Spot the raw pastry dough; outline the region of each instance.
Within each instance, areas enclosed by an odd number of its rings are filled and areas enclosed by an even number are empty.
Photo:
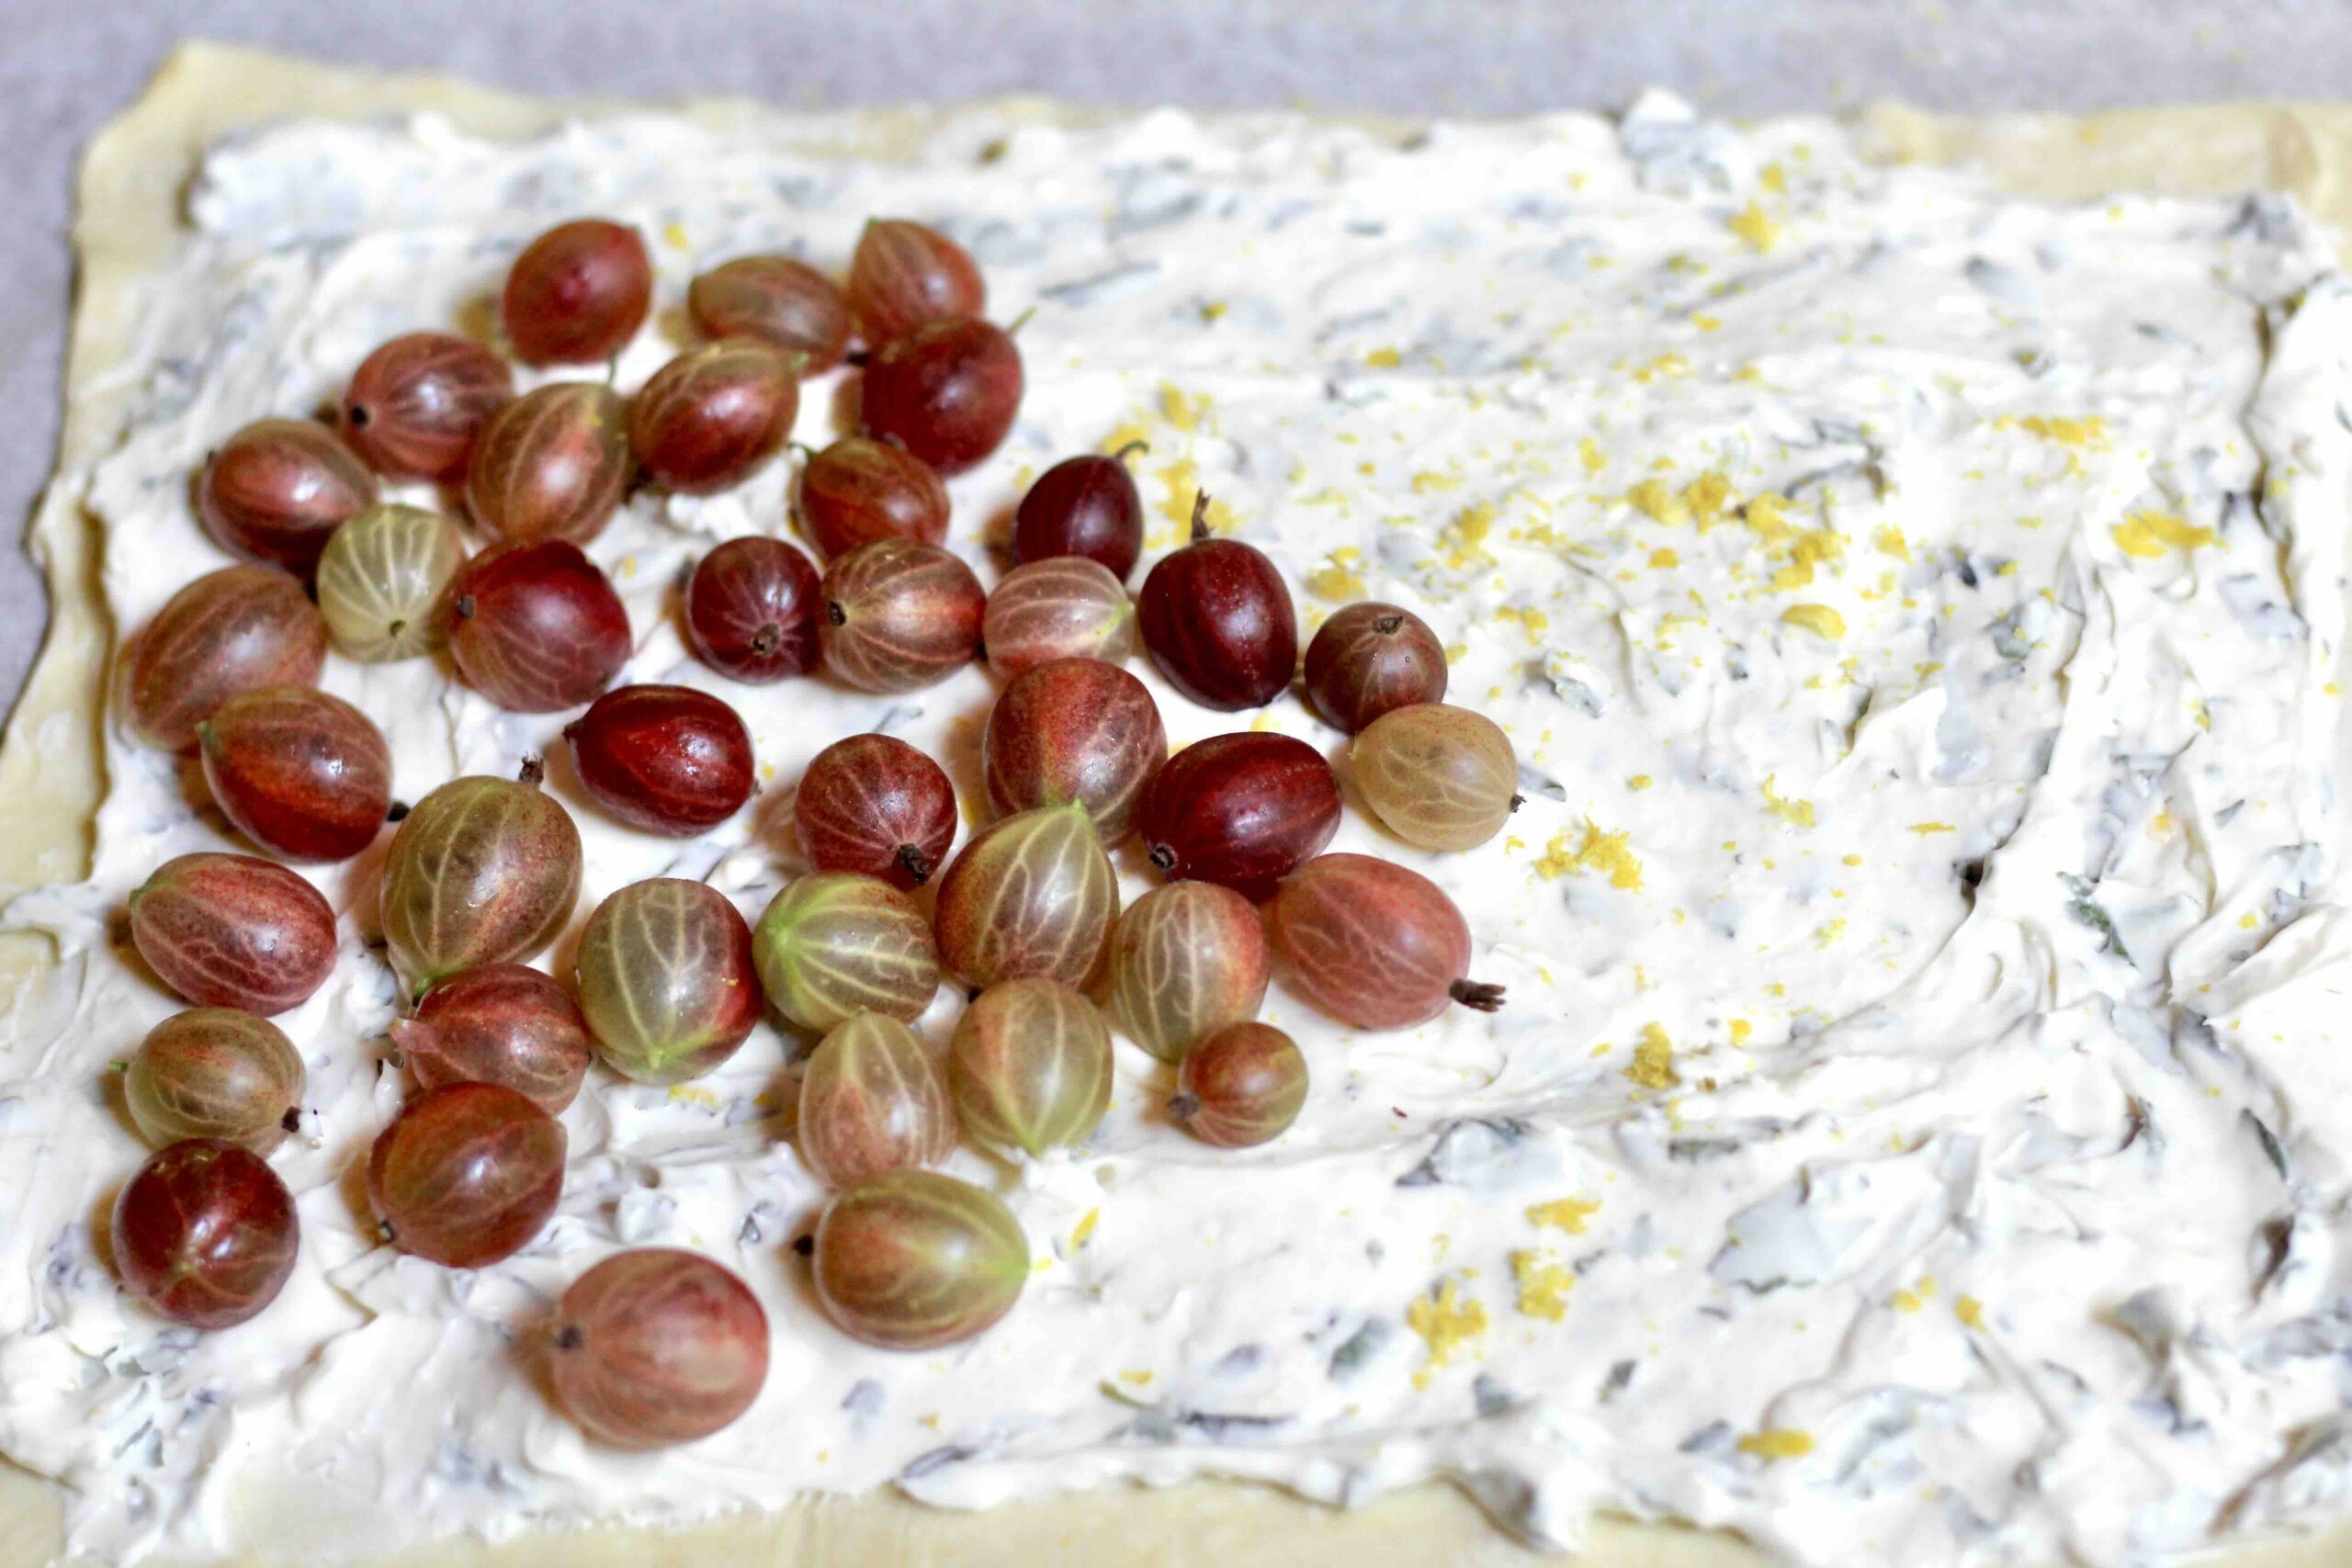
[[[396,1561],[490,1568],[662,1562],[797,1563],[1220,1564],[1506,1564],[1553,1561],[1503,1538],[1460,1492],[1431,1484],[1355,1511],[1331,1511],[1268,1489],[1236,1483],[1200,1483],[1159,1491],[1114,1490],[965,1515],[932,1511],[887,1492],[851,1501],[820,1501],[665,1536],[620,1529],[506,1543],[447,1542]],[[525,100],[443,78],[356,74],[248,51],[196,44],[174,56],[141,99],[93,143],[82,172],[76,240],[83,278],[71,349],[62,465],[85,461],[110,437],[131,387],[112,378],[127,349],[126,284],[167,254],[178,226],[181,186],[199,149],[228,129],[300,114],[351,118],[431,107],[473,132],[518,135],[594,105]],[[2352,146],[2352,107],[2211,106],[2073,117],[1939,118],[1883,106],[1861,117],[1875,147],[1892,160],[1979,163],[2013,189],[2074,199],[2120,190],[2205,195],[2256,186],[2289,192],[2338,228],[2352,226],[2352,193],[2344,174]],[[96,714],[111,627],[96,582],[95,523],[61,491],[38,511],[29,547],[47,572],[53,609],[48,642],[0,752],[0,798],[9,802],[9,829],[0,835],[0,883],[20,887],[82,876],[103,772]],[[1600,1520],[1591,1529],[1587,1560],[1600,1568],[1736,1568],[1762,1559],[1726,1537]],[[58,1506],[51,1484],[0,1467],[0,1561],[41,1562],[59,1551]],[[2352,1553],[2352,1529],[2235,1554],[2229,1568],[2310,1568]],[[39,938],[0,937],[0,987],[14,1004],[51,956]],[[925,124],[922,114],[875,112],[856,151],[870,156],[902,143]],[[1043,103],[1017,106],[1021,114],[1068,119],[1076,112]],[[741,109],[712,102],[685,112],[721,122]]]

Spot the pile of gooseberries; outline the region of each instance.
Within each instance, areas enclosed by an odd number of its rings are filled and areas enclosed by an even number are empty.
[[[124,1107],[155,1151],[114,1204],[114,1258],[126,1290],[171,1322],[220,1328],[261,1312],[295,1270],[294,1202],[266,1158],[303,1124],[304,1058],[273,1017],[305,1008],[344,951],[334,908],[284,861],[339,863],[368,852],[390,823],[373,922],[405,1002],[389,1054],[415,1087],[368,1151],[364,1185],[384,1243],[447,1269],[487,1268],[537,1243],[563,1194],[567,1111],[593,1069],[657,1087],[707,1074],[741,1048],[767,1006],[817,1040],[800,1073],[795,1135],[804,1168],[831,1192],[806,1240],[815,1297],[842,1331],[873,1346],[918,1350],[977,1336],[1011,1310],[1031,1270],[1020,1222],[989,1190],[940,1172],[962,1137],[1008,1160],[1083,1144],[1112,1100],[1111,1022],[1171,1071],[1169,1118],[1206,1146],[1240,1149],[1281,1137],[1306,1101],[1308,1065],[1295,1040],[1258,1018],[1272,976],[1355,1028],[1400,1029],[1502,996],[1472,978],[1469,927],[1436,884],[1386,859],[1325,852],[1342,815],[1339,775],[1317,747],[1267,728],[1237,729],[1170,752],[1159,704],[1127,664],[1139,652],[1180,696],[1219,713],[1266,706],[1299,679],[1299,621],[1281,570],[1252,544],[1218,535],[1196,495],[1191,541],[1157,560],[1132,598],[1145,522],[1126,448],[1058,461],[1027,488],[1012,518],[1010,570],[990,593],[947,539],[950,478],[994,454],[1018,417],[1024,371],[1012,333],[988,321],[981,271],[952,236],[903,219],[867,224],[841,285],[797,256],[739,255],[693,279],[686,310],[703,334],[628,396],[598,376],[650,320],[653,262],[635,228],[585,218],[542,233],[514,257],[500,298],[501,345],[431,330],[392,338],[356,365],[334,423],[273,417],[238,430],[206,457],[191,493],[204,530],[236,560],[180,589],[124,649],[118,692],[127,728],[152,746],[190,753],[222,818],[261,854],[199,852],[166,862],[129,899],[127,939],[156,979],[192,1005],[153,1029],[123,1068]],[[851,735],[821,749],[791,788],[790,829],[808,863],[752,922],[716,886],[669,875],[618,887],[586,918],[561,980],[529,964],[574,921],[586,873],[578,827],[531,757],[514,776],[458,776],[395,805],[391,748],[367,713],[318,687],[329,649],[367,664],[446,654],[470,690],[509,714],[578,713],[561,730],[577,790],[630,830],[691,838],[737,816],[762,781],[756,739],[727,699],[696,684],[621,683],[638,633],[593,545],[638,488],[698,495],[733,487],[788,448],[807,377],[858,364],[858,430],[801,457],[791,518],[819,559],[771,532],[726,540],[681,585],[683,631],[712,676],[755,685],[817,674],[866,694],[915,693],[982,660],[1004,683],[980,730],[987,818],[955,854],[963,803],[941,763],[886,733]],[[546,1349],[555,1397],[591,1437],[627,1448],[691,1441],[725,1428],[759,1398],[769,1359],[769,1319],[743,1280],[695,1252],[651,1247],[608,1256],[565,1291]],[[1490,840],[1518,803],[1509,738],[1446,695],[1444,650],[1409,609],[1368,602],[1330,615],[1306,649],[1304,700],[1347,737],[1346,768],[1377,823],[1418,849],[1459,851]],[[948,976],[972,988],[943,1053],[915,1031]],[[1124,909],[1112,854],[1131,838],[1166,881]],[[517,394],[510,363],[589,368]],[[384,492],[437,485],[463,518]]]

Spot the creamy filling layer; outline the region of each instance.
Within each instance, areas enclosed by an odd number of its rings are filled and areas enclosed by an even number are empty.
[[[237,845],[191,773],[113,728],[90,880],[18,897],[7,923],[54,934],[62,958],[0,1047],[0,1452],[68,1483],[74,1542],[95,1554],[379,1551],[438,1533],[671,1521],[888,1484],[956,1506],[1126,1479],[1256,1476],[1340,1504],[1452,1475],[1511,1529],[1569,1542],[1594,1506],[1737,1528],[1796,1562],[2141,1560],[2343,1506],[2352,1346],[2342,1205],[2352,1133],[2352,921],[2344,906],[2345,631],[2352,294],[2283,202],[2030,206],[1949,174],[1872,168],[1823,119],[1731,131],[1655,97],[1626,117],[1435,126],[1404,147],[1308,121],[1150,116],[1079,130],[955,115],[903,162],[825,155],[854,128],[829,117],[605,118],[519,145],[470,141],[440,120],[277,126],[216,148],[191,193],[185,248],[138,291],[137,407],[109,456],[61,479],[103,524],[107,608],[128,629],[222,557],[192,517],[187,476],[239,424],[329,401],[369,347],[401,331],[481,324],[513,253],[553,220],[594,211],[639,224],[653,243],[661,309],[615,372],[630,390],[683,344],[686,280],[732,254],[782,248],[837,266],[871,214],[935,220],[980,260],[999,321],[1022,312],[1029,392],[1006,448],[955,484],[954,546],[992,581],[1010,503],[1055,458],[1134,440],[1159,553],[1206,489],[1215,525],[1272,553],[1310,621],[1367,595],[1412,606],[1449,642],[1453,695],[1508,728],[1528,798],[1503,838],[1455,856],[1413,852],[1352,809],[1335,846],[1403,860],[1453,892],[1510,1005],[1393,1035],[1354,1035],[1276,987],[1265,1012],[1305,1047],[1315,1085],[1297,1127],[1261,1151],[1206,1150],[1168,1122],[1169,1070],[1122,1041],[1114,1109],[1088,1148],[1016,1168],[961,1151],[952,1168],[1005,1193],[1038,1260],[1011,1318],[944,1354],[870,1351],[827,1325],[790,1246],[822,1198],[788,1142],[802,1042],[768,1029],[711,1077],[665,1091],[597,1074],[566,1117],[572,1158],[560,1217],[508,1263],[455,1273],[379,1247],[352,1168],[403,1094],[383,1051],[395,990],[371,934],[381,849],[315,877],[345,918],[335,976],[283,1025],[308,1059],[311,1109],[276,1163],[300,1200],[302,1261],[269,1312],[209,1337],[163,1327],[120,1297],[102,1257],[104,1205],[141,1156],[107,1069],[176,1005],[108,932],[125,894],[170,854]],[[683,845],[603,818],[567,772],[556,716],[502,715],[435,660],[326,671],[389,735],[400,798],[540,755],[587,839],[587,899],[653,874],[707,878],[752,916],[798,867],[787,803],[805,759],[842,734],[884,728],[940,757],[974,804],[988,672],[882,701],[816,680],[738,688],[695,663],[677,629],[680,576],[717,539],[789,528],[783,462],[729,495],[639,495],[591,551],[625,592],[639,637],[626,678],[704,686],[748,719],[765,787],[737,821]],[[708,1252],[756,1288],[775,1325],[774,1371],[752,1413],[713,1439],[647,1456],[591,1444],[543,1399],[530,1348],[563,1285],[616,1247],[665,1243]],[[1341,749],[1295,699],[1234,718],[1190,707],[1138,664],[1179,743],[1250,723]],[[837,373],[805,398],[798,438],[821,443],[847,418]],[[1132,845],[1120,857],[1130,897],[1154,880]],[[944,988],[923,1028],[941,1040],[960,1002]]]

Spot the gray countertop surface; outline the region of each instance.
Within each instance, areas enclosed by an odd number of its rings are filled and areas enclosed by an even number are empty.
[[[0,509],[15,521],[0,562],[0,705],[11,705],[38,648],[46,608],[38,578],[16,541],[52,462],[71,285],[70,192],[78,153],[98,126],[129,104],[176,42],[194,36],[259,45],[355,65],[445,70],[527,92],[672,96],[720,92],[806,106],[963,99],[1024,91],[1101,104],[1359,108],[1403,115],[1488,114],[1623,104],[1645,85],[1663,85],[1728,115],[1830,108],[1891,96],[1940,108],[2091,108],[2134,103],[2352,96],[2352,0],[0,0],[0,118],[11,154],[0,163]]]

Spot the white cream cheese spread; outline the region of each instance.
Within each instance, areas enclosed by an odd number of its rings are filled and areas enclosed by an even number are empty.
[[[1506,1009],[1363,1037],[1272,993],[1315,1077],[1299,1124],[1262,1150],[1208,1150],[1168,1122],[1169,1070],[1123,1042],[1114,1111],[1087,1148],[1016,1169],[964,1150],[952,1168],[1012,1203],[1037,1262],[1010,1318],[946,1353],[869,1350],[824,1320],[792,1247],[822,1198],[788,1141],[801,1043],[765,1028],[718,1074],[668,1091],[596,1075],[566,1118],[572,1155],[560,1215],[511,1261],[457,1273],[379,1247],[353,1169],[404,1092],[382,1042],[396,998],[373,936],[377,851],[313,875],[343,916],[334,976],[282,1023],[309,1062],[309,1111],[275,1164],[300,1198],[301,1261],[269,1311],[211,1336],[164,1327],[119,1293],[102,1250],[106,1204],[142,1156],[108,1069],[175,1005],[111,929],[125,895],[170,854],[239,845],[185,767],[110,728],[91,878],[17,897],[7,922],[53,933],[61,957],[0,1047],[0,1453],[67,1483],[73,1543],[109,1561],[266,1546],[312,1560],[620,1518],[658,1523],[888,1484],[957,1507],[1125,1479],[1259,1477],[1340,1505],[1443,1474],[1532,1539],[1570,1543],[1594,1507],[1734,1528],[1795,1562],[2134,1562],[2352,1508],[2352,1262],[2343,1255],[2352,1114],[2352,914],[2346,909],[2346,549],[2352,468],[2352,292],[2285,202],[2029,205],[1956,175],[1871,167],[1826,119],[1732,131],[1656,97],[1627,117],[1436,126],[1404,145],[1297,118],[1045,128],[985,109],[946,118],[906,163],[827,157],[846,119],[617,116],[517,145],[468,140],[439,120],[277,126],[215,148],[190,192],[186,244],[137,294],[136,405],[109,456],[61,479],[104,525],[103,594],[122,630],[222,558],[192,517],[188,476],[241,423],[329,401],[370,346],[405,330],[476,325],[520,243],[558,219],[595,212],[640,225],[658,267],[657,317],[616,366],[628,391],[679,347],[687,279],[730,255],[779,248],[839,266],[869,215],[932,220],[972,250],[1026,357],[1028,392],[1006,447],[955,485],[954,546],[991,581],[1009,505],[1050,461],[1132,441],[1159,552],[1205,488],[1214,523],[1271,553],[1312,622],[1360,596],[1410,605],[1450,644],[1453,695],[1508,728],[1528,797],[1503,838],[1454,856],[1413,852],[1351,809],[1335,846],[1403,860],[1455,895]],[[587,841],[587,899],[653,874],[706,877],[752,916],[796,869],[789,788],[822,744],[880,728],[942,758],[972,807],[987,671],[891,700],[811,680],[741,688],[698,666],[678,631],[680,575],[718,538],[788,529],[789,459],[715,499],[639,494],[591,551],[625,593],[638,635],[626,679],[696,684],[738,705],[757,741],[763,791],[737,820],[684,845],[604,818],[568,773],[555,716],[502,715],[434,660],[326,671],[390,738],[400,798],[543,754]],[[549,1405],[531,1358],[560,1288],[616,1247],[699,1248],[752,1282],[774,1325],[774,1370],[750,1415],[707,1441],[642,1456],[595,1446]],[[1178,743],[1254,722],[1340,749],[1293,698],[1243,716],[1193,709],[1138,663]],[[803,400],[801,440],[836,432],[838,374]],[[1132,844],[1120,858],[1130,897],[1154,879]],[[945,987],[923,1027],[941,1039],[960,1000]]]

